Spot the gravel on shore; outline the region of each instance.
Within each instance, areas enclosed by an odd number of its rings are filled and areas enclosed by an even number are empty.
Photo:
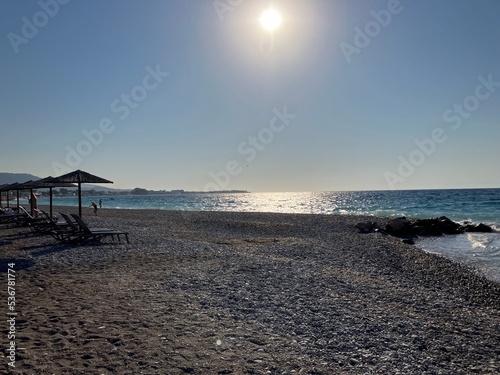
[[[5,273],[9,262],[16,263],[16,371],[25,374],[417,374],[500,374],[500,285],[457,263],[402,243],[396,238],[379,233],[359,234],[355,227],[356,222],[374,219],[357,216],[101,209],[97,218],[88,207],[83,218],[93,227],[116,228],[130,232],[130,244],[106,241],[97,244],[61,245],[48,235],[33,234],[26,228],[0,224],[1,268]],[[55,207],[54,212],[76,212],[76,207]],[[4,350],[0,370],[8,371],[8,359]],[[3,300],[7,302],[7,289],[3,287]]]

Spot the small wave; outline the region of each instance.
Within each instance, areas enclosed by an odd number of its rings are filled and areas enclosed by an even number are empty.
[[[500,224],[494,223],[490,223],[487,225],[490,225],[495,232],[500,232]]]
[[[496,281],[500,281],[500,233],[467,233],[465,234],[444,236],[437,238],[422,238],[416,243],[420,248],[428,252],[442,254],[454,260],[471,266],[479,270],[488,277]]]
[[[486,249],[491,241],[488,237],[483,234],[473,233],[467,233],[467,238],[473,249]]]

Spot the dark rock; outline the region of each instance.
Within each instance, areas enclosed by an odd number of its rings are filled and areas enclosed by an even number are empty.
[[[412,227],[414,231],[414,234],[421,236],[441,236],[443,233],[440,227],[438,219],[419,219],[414,223]]]
[[[442,217],[437,218],[439,229],[445,234],[459,234],[464,232],[459,228],[461,228],[460,224],[457,223],[444,216],[440,216]]]
[[[486,233],[493,232],[493,229],[489,226],[482,223],[480,223],[476,228],[477,231],[480,232],[484,232]]]
[[[464,232],[473,232],[475,228],[475,225],[471,224],[465,224],[461,226],[461,230]]]
[[[411,222],[405,217],[401,217],[399,218],[392,219],[387,223],[386,227],[386,231],[390,234],[397,236],[412,234],[411,231]]]
[[[483,224],[474,225],[472,224],[461,225],[444,216],[436,218],[410,220],[405,217],[396,218],[389,220],[384,231],[376,222],[366,222],[356,224],[356,228],[362,233],[380,232],[386,234],[405,239],[405,243],[413,244],[413,239],[418,236],[440,236],[444,234],[450,235],[459,234],[466,232],[481,232],[486,233],[495,231],[490,226]]]
[[[477,225],[473,225],[469,224],[462,227],[463,231],[468,232],[477,232],[486,233],[493,232],[493,229],[489,226],[482,223],[481,223]]]
[[[439,236],[443,234],[459,234],[464,232],[459,224],[454,222],[445,216],[442,216],[438,218],[426,219],[422,219],[416,220],[414,224],[412,225],[414,229],[414,234],[421,236]]]
[[[357,223],[355,226],[359,231],[361,233],[370,233],[375,232],[380,230],[380,226],[375,222],[359,222],[361,223]]]
[[[404,239],[402,242],[406,244],[413,245],[415,244],[414,240],[410,239]]]

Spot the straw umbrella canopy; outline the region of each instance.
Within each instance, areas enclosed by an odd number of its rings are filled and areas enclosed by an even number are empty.
[[[50,206],[50,215],[52,218],[53,212],[53,208],[52,191],[53,187],[71,187],[76,189],[77,185],[71,183],[59,182],[53,182],[54,178],[52,176],[48,176],[48,177],[38,180],[32,182],[32,187],[35,188],[49,188]]]
[[[30,190],[30,207],[31,215],[35,214],[34,213],[33,191],[33,186],[34,180],[30,180],[23,183],[17,185],[13,190],[17,190],[17,199],[18,211],[19,209],[19,191],[22,190]]]
[[[30,180],[23,183],[16,182],[16,183],[1,186],[0,188],[0,192],[2,191],[6,191],[7,193],[7,204],[9,207],[9,196],[8,192],[11,191],[17,191],[17,208],[19,211],[19,205],[20,207],[19,200],[20,200],[19,193],[22,190],[30,190],[30,198],[33,193],[33,189],[38,188],[37,184],[38,180],[36,181]],[[34,211],[33,201],[31,201],[31,215],[32,213],[33,215]],[[72,186],[75,187],[77,186]]]
[[[15,182],[15,183],[4,185],[1,187],[0,191],[3,191],[7,193],[6,199],[7,203],[7,207],[9,207],[10,206],[9,201],[9,192],[15,190],[16,190],[19,192],[18,186],[21,185],[19,182]],[[19,205],[19,195],[18,197],[18,207]]]
[[[20,202],[19,192],[22,190],[30,190],[31,194],[33,191],[33,187],[32,185],[34,181],[30,180],[23,183],[18,182],[0,187],[0,192],[2,191],[6,191],[7,193],[7,206],[8,208],[10,203],[9,200],[9,192],[12,191],[17,191],[17,208],[19,211],[19,205],[20,207],[19,200]],[[33,215],[33,206],[33,202],[31,202],[31,212]]]
[[[80,170],[77,170],[58,177],[56,177],[50,180],[51,183],[73,183],[78,184],[78,194],[79,212],[79,216],[82,217],[81,189],[81,184],[84,183],[113,183],[113,182]]]

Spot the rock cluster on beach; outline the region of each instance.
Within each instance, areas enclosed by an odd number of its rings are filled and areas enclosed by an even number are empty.
[[[356,224],[356,228],[362,233],[368,233],[377,232],[386,233],[396,237],[405,238],[407,243],[412,243],[412,238],[421,237],[461,234],[468,232],[494,232],[491,227],[483,223],[477,224],[466,223],[462,224],[453,221],[445,216],[440,217],[428,219],[409,219],[405,217],[394,218],[389,220],[384,227],[375,221],[361,222]]]
[[[19,292],[17,308],[19,313],[17,345],[20,349],[16,365],[19,373],[48,374],[324,374],[494,374],[500,372],[500,285],[464,266],[404,244],[397,238],[377,233],[360,235],[354,225],[361,220],[374,220],[369,217],[251,213],[191,212],[102,209],[97,217],[83,217],[93,227],[116,228],[130,232],[131,244],[107,242],[74,246],[56,244],[54,240],[16,227],[0,226],[0,239],[4,260],[15,260]],[[389,220],[378,217],[379,226],[385,229]]]

